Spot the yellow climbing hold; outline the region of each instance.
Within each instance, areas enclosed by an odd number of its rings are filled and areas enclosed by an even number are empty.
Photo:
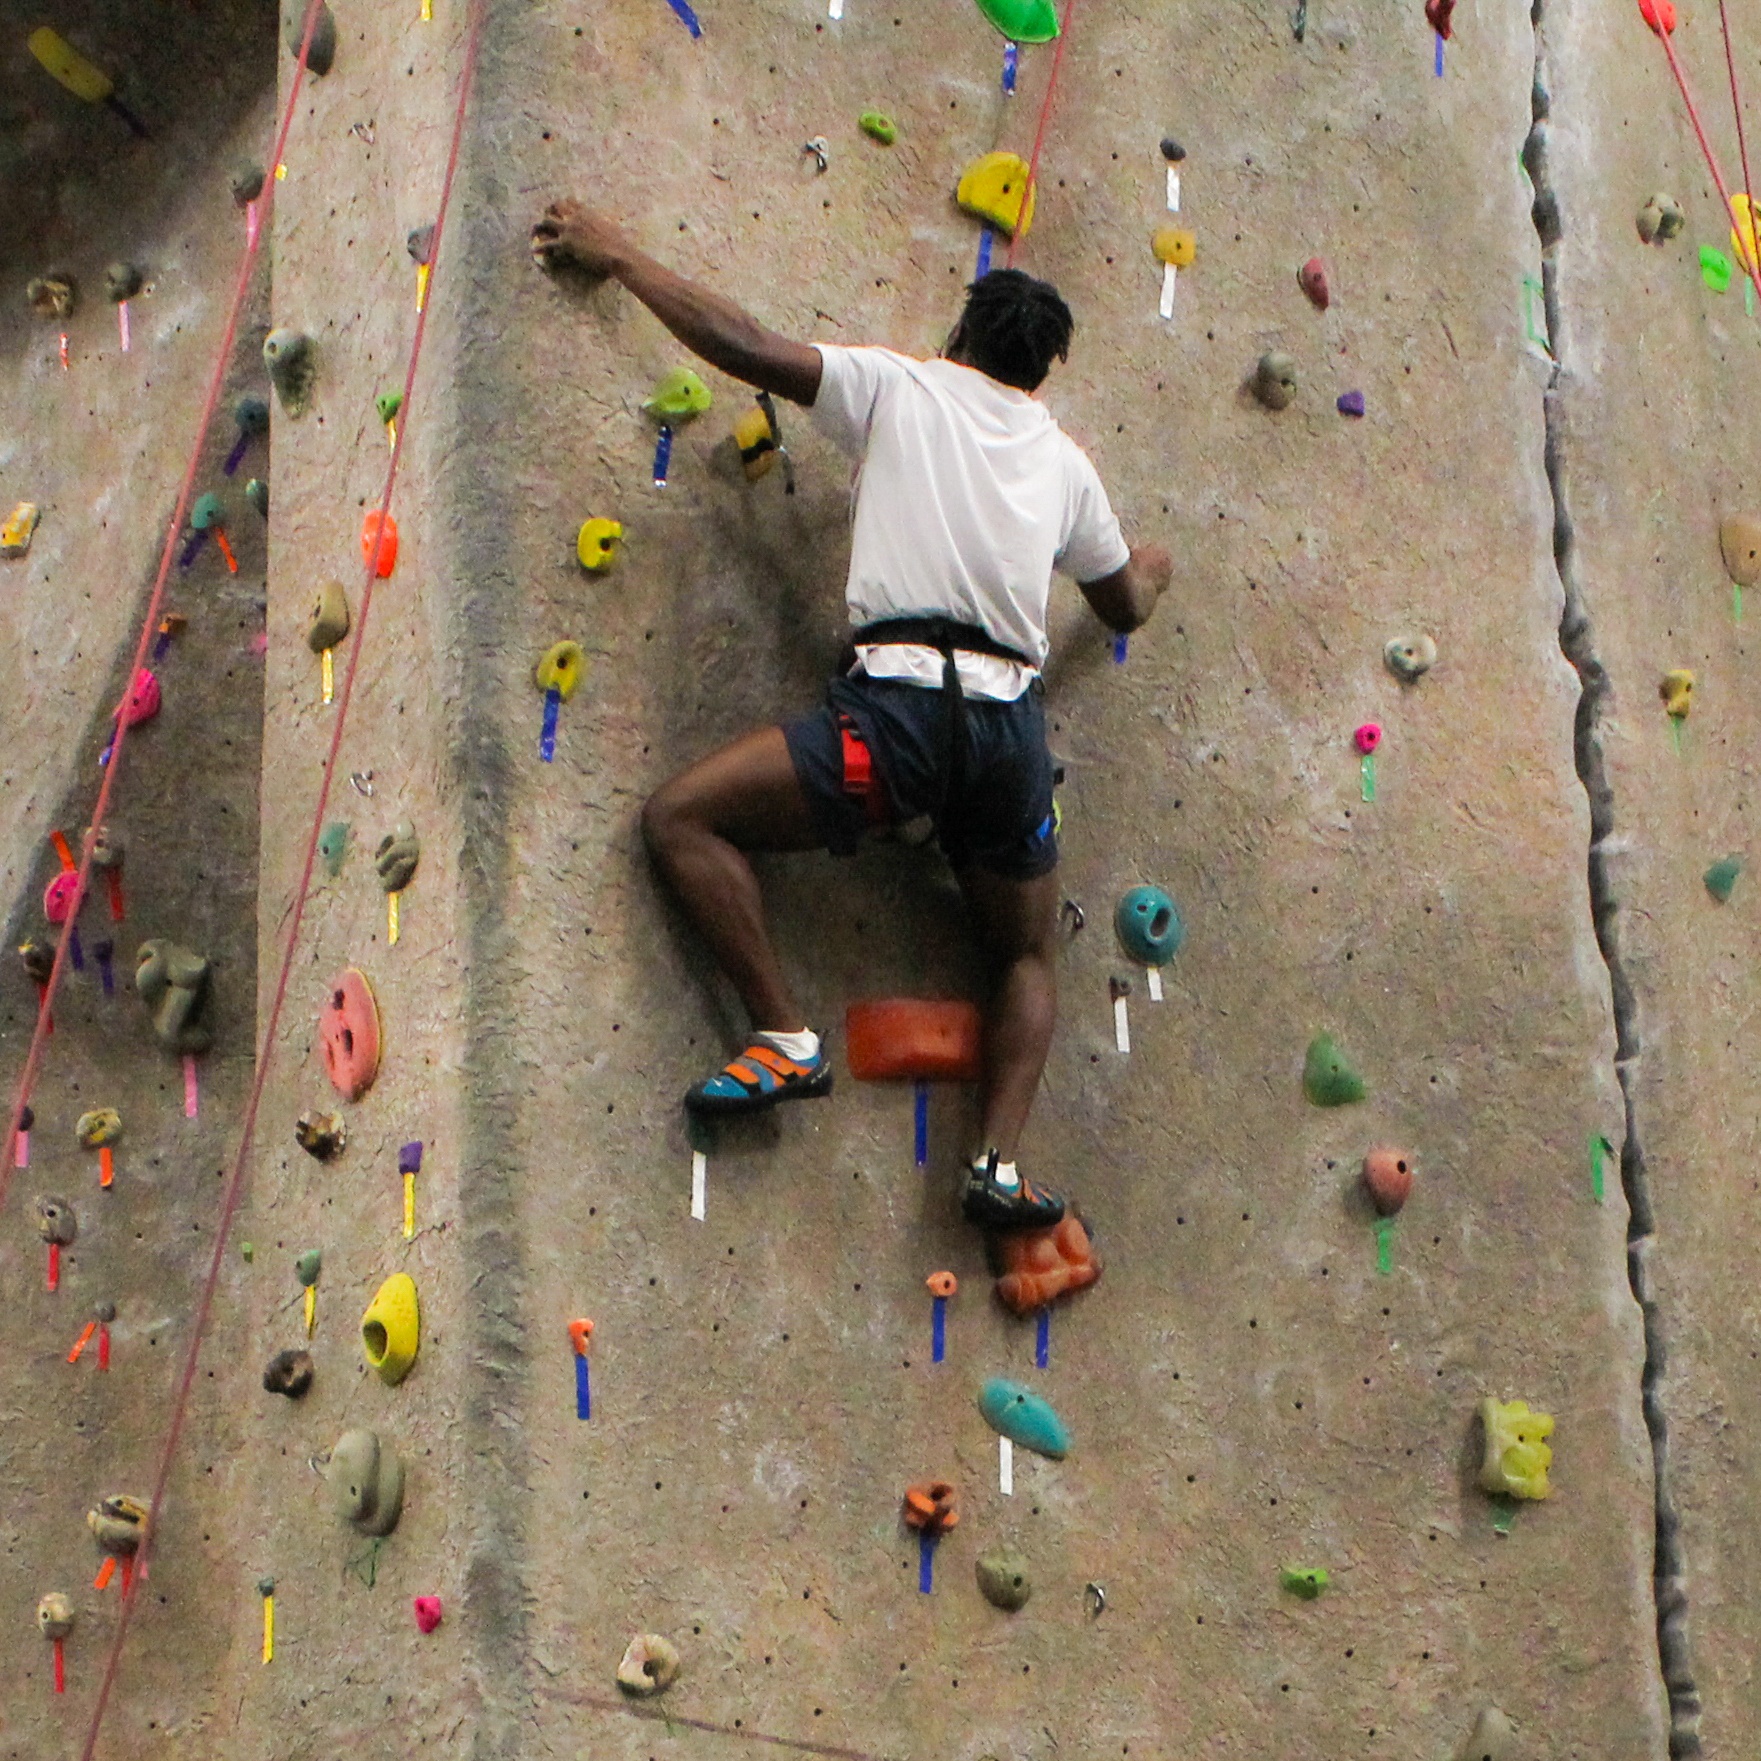
[[[957,185],[956,200],[960,207],[1010,236],[1025,235],[1032,225],[1036,195],[1029,191],[1029,167],[1018,155],[995,150],[980,157],[967,167]]]
[[[1191,231],[1171,226],[1165,226],[1156,230],[1152,240],[1152,249],[1157,261],[1179,268],[1188,267],[1194,262],[1196,253],[1196,237]]]
[[[1745,269],[1752,274],[1756,256],[1756,210],[1748,194],[1739,192],[1732,196],[1730,202],[1734,223],[1731,235],[1732,252]]]
[[[743,471],[748,480],[757,481],[771,469],[776,461],[776,445],[769,418],[764,409],[755,405],[742,413],[733,424],[733,438],[740,455]]]
[[[535,681],[540,691],[555,690],[562,701],[569,701],[586,671],[586,661],[580,644],[564,639],[547,650],[535,668]]]
[[[387,1385],[396,1385],[407,1375],[417,1356],[419,1343],[419,1312],[416,1286],[408,1274],[396,1273],[387,1279],[362,1317],[362,1342],[367,1361]]]
[[[579,530],[577,542],[577,555],[580,565],[588,571],[597,572],[608,568],[615,559],[623,534],[621,523],[603,518],[591,518],[584,522]]]
[[[1552,1416],[1532,1410],[1521,1400],[1502,1402],[1490,1397],[1481,1401],[1479,1411],[1485,1434],[1485,1453],[1479,1476],[1480,1487],[1489,1494],[1536,1500],[1545,1499],[1551,1494],[1547,1476],[1553,1453],[1544,1440],[1555,1429]]]
[[[1678,721],[1685,719],[1690,713],[1696,676],[1689,669],[1673,669],[1665,674],[1660,686],[1660,692],[1667,715]]]
[[[103,103],[111,97],[114,87],[110,77],[79,53],[53,30],[45,26],[34,30],[27,39],[27,48],[48,73],[67,90],[88,103]]]

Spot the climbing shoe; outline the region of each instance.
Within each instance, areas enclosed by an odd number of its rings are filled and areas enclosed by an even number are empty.
[[[966,1220],[983,1227],[1007,1231],[1046,1228],[1061,1222],[1066,1210],[1064,1198],[1039,1188],[1019,1174],[1014,1185],[1006,1185],[998,1179],[999,1153],[992,1149],[984,1163],[972,1165],[963,1194],[963,1212]]]
[[[685,1098],[686,1109],[697,1114],[738,1114],[762,1110],[783,1101],[824,1096],[831,1091],[833,1074],[823,1041],[811,1062],[790,1058],[756,1038],[718,1073],[689,1090]]]

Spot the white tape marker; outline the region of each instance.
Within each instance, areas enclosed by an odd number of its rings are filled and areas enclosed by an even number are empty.
[[[1159,969],[1152,967],[1147,970],[1147,985],[1149,1000],[1154,1003],[1160,1003],[1164,1000],[1162,984]]]
[[[1117,1050],[1122,1054],[1129,1054],[1131,1049],[1128,1013],[1128,998],[1121,996],[1114,1001],[1114,1013]]]
[[[1013,1443],[1008,1437],[999,1437],[999,1483],[1001,1495],[1013,1496]]]
[[[829,16],[833,21],[841,20],[844,14],[843,0],[829,0]]]
[[[1167,207],[1172,212],[1178,213],[1180,209],[1180,176],[1177,170],[1171,167],[1167,170]]]
[[[1173,319],[1174,311],[1177,270],[1173,263],[1165,263],[1159,306],[1160,317],[1165,320]]]
[[[700,1151],[693,1151],[692,1165],[690,1215],[695,1220],[706,1220],[707,1155]]]

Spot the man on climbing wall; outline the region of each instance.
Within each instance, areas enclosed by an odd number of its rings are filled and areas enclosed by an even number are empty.
[[[997,1229],[1043,1227],[1061,1219],[1065,1201],[1019,1174],[1015,1153],[1050,1046],[1055,1017],[1056,835],[1041,683],[1051,571],[1070,574],[1102,621],[1119,633],[1142,626],[1171,579],[1171,558],[1160,546],[1128,549],[1095,469],[1033,394],[1070,345],[1073,317],[1053,286],[1010,269],[977,280],[940,358],[923,362],[882,349],[798,343],[770,332],[729,300],[662,267],[606,218],[567,200],[550,205],[531,235],[536,260],[618,280],[699,357],[741,381],[809,408],[821,429],[860,462],[847,593],[856,658],[814,713],[746,734],[668,781],[645,805],[642,822],[648,849],[749,1010],[754,1031],[745,1051],[685,1096],[698,1114],[743,1113],[831,1091],[830,1059],[784,980],[767,928],[750,853],[820,849],[852,854],[866,829],[930,816],[997,972],[984,1035],[983,1148],[971,1164],[962,1200],[968,1220]]]

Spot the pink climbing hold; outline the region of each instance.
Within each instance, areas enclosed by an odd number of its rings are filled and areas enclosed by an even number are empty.
[[[150,669],[143,667],[137,673],[132,687],[120,708],[119,713],[130,728],[155,717],[161,708],[161,689],[157,678]]]
[[[1676,26],[1676,13],[1672,0],[1638,0],[1639,11],[1644,21],[1654,33],[1660,36],[1673,33]]]
[[[441,1623],[443,1615],[441,1598],[434,1596],[420,1596],[413,1597],[413,1607],[416,1623],[422,1634],[431,1634]]]
[[[1318,310],[1326,311],[1330,303],[1330,286],[1328,270],[1323,260],[1317,256],[1306,261],[1298,271],[1297,279],[1304,294]]]
[[[1380,745],[1383,735],[1380,725],[1372,722],[1360,725],[1354,732],[1354,741],[1358,750],[1365,755],[1373,754]]]
[[[1426,19],[1439,38],[1445,41],[1451,40],[1455,0],[1426,0],[1424,11]],[[1646,0],[1640,0],[1641,8],[1646,4]]]
[[[65,922],[70,914],[77,886],[77,873],[73,871],[61,871],[48,884],[43,895],[43,907],[46,918],[51,925],[59,925]]]

